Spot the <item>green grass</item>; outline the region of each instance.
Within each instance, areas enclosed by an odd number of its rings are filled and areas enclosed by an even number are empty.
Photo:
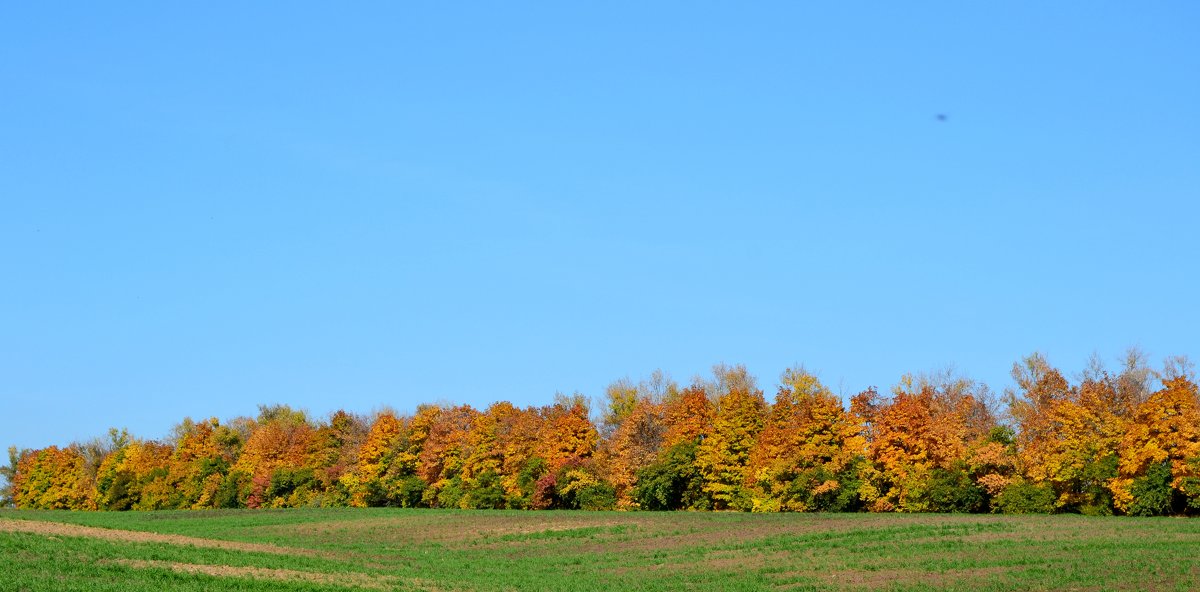
[[[962,515],[780,514],[455,511],[380,509],[317,509],[266,511],[209,511],[136,513],[0,511],[0,520],[41,521],[207,539],[204,548],[173,541],[132,541],[97,538],[91,530],[35,534],[0,528],[0,591],[327,590],[380,589],[411,590],[833,590],[852,589],[911,590],[1188,590],[1200,588],[1200,521],[1177,519],[1092,518],[1077,516],[1014,517]],[[242,543],[235,548],[211,548],[214,540]]]

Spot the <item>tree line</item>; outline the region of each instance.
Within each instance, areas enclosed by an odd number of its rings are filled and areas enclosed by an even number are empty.
[[[1200,403],[1193,367],[1184,357],[1170,358],[1161,370],[1151,370],[1141,353],[1131,349],[1117,370],[1109,371],[1095,357],[1073,383],[1038,353],[1013,364],[1014,387],[997,397],[982,383],[948,372],[904,376],[887,396],[870,387],[846,402],[801,367],[786,370],[770,403],[743,366],[715,366],[712,377],[681,386],[659,372],[638,383],[625,379],[610,384],[594,415],[585,396],[558,396],[550,406],[520,408],[502,401],[480,410],[467,405],[424,405],[408,416],[385,410],[367,416],[338,411],[319,421],[284,405],[262,406],[256,418],[183,420],[164,441],[142,440],[116,429],[93,441],[33,450],[9,449],[4,503],[30,509],[123,510],[308,507],[313,506],[557,509],[1054,513],[1172,515],[1200,513]]]

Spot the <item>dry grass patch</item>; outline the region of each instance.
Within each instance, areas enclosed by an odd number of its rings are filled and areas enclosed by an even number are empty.
[[[15,532],[35,534],[52,538],[58,536],[90,538],[124,542],[157,543],[248,552],[253,552],[294,556],[315,556],[320,554],[314,550],[280,546],[268,543],[250,543],[193,537],[181,535],[121,530],[84,526],[66,523],[0,519],[0,532]]]
[[[375,576],[359,573],[339,573],[335,574],[283,569],[221,565],[195,564],[165,561],[120,559],[108,563],[126,566],[136,569],[166,569],[177,573],[198,574],[216,577],[243,578],[269,580],[310,582],[324,585],[381,590],[392,590],[401,585],[406,587],[432,591],[445,589],[416,579],[403,580],[390,576]]]
[[[560,515],[547,518],[542,512],[524,514],[498,514],[477,513],[469,515],[442,513],[416,519],[412,516],[281,526],[266,526],[254,528],[254,533],[270,536],[286,535],[308,540],[325,542],[367,540],[397,544],[435,543],[453,545],[484,542],[505,537],[569,531],[584,528],[608,528],[624,526],[637,526],[645,522],[634,516]]]

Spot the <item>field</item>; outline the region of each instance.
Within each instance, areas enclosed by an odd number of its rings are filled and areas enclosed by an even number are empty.
[[[885,589],[890,590],[1188,590],[1200,588],[1200,521],[1177,519],[1090,518],[1077,516],[1018,517],[953,515],[630,513],[316,509],[310,510],[125,513],[0,511],[0,591],[308,590],[823,590]]]

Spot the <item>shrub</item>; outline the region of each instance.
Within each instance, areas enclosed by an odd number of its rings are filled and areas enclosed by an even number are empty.
[[[429,504],[432,506],[447,508],[459,508],[466,492],[462,479],[458,476],[456,476],[447,481],[438,489],[429,489],[423,493],[423,498],[429,498],[432,493],[434,503]]]
[[[579,509],[596,511],[599,510],[611,510],[615,508],[617,500],[615,489],[608,483],[602,482],[580,489],[576,495],[576,499]]]
[[[509,507],[517,509],[533,509],[533,502],[538,482],[548,472],[548,466],[545,460],[539,457],[532,457],[525,461],[517,476],[517,493],[509,495],[507,502]]]
[[[1113,515],[1114,501],[1112,493],[1108,486],[1109,482],[1118,476],[1118,460],[1117,455],[1111,454],[1094,462],[1086,464],[1081,472],[1082,490],[1082,502],[1078,504],[1077,510],[1084,515],[1103,516]]]
[[[501,485],[499,476],[494,471],[488,470],[478,475],[472,484],[462,505],[467,508],[474,509],[500,509],[504,507],[505,501],[504,491]]]
[[[969,513],[981,511],[984,507],[986,502],[986,496],[984,490],[975,483],[963,467],[956,467],[951,469],[935,469],[931,474],[926,493],[927,510],[934,512],[955,513]]]
[[[1038,485],[1022,481],[1016,481],[1005,488],[993,501],[993,511],[1005,514],[1048,514],[1054,512],[1056,497],[1052,488],[1047,485]]]
[[[1164,462],[1150,467],[1145,476],[1135,479],[1130,490],[1133,500],[1128,509],[1127,514],[1134,516],[1154,516],[1165,515],[1171,512],[1174,493],[1171,483],[1171,467],[1169,462]]]
[[[859,494],[861,483],[858,473],[857,460],[836,474],[822,467],[818,467],[802,471],[795,475],[789,483],[782,508],[786,510],[793,510],[813,512],[851,512],[861,509],[862,503]]]
[[[214,507],[225,509],[241,508],[245,507],[244,498],[240,493],[249,485],[249,476],[243,472],[237,471],[226,475],[215,495],[213,501]]]
[[[412,508],[421,506],[424,493],[427,487],[426,483],[414,474],[393,481],[389,491],[387,505],[395,507]]]
[[[666,450],[656,462],[637,472],[637,483],[632,492],[632,496],[642,509],[653,510],[701,509],[707,506],[706,499],[701,489],[702,483],[701,477],[695,465],[696,454],[698,447],[695,442],[683,442]]]

